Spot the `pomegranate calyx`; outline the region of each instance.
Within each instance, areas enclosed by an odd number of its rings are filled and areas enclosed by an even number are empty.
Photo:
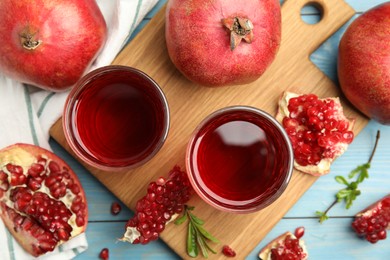
[[[40,40],[35,40],[35,37],[36,33],[27,32],[23,32],[20,36],[20,39],[22,47],[27,50],[34,50],[43,42]],[[29,29],[28,31],[30,31]]]
[[[236,17],[231,17],[223,19],[222,18],[222,23],[225,27],[229,29],[230,33],[230,49],[233,51],[241,42],[243,40],[248,43],[251,43],[253,40],[253,28],[254,28],[253,24],[249,19],[235,16]]]

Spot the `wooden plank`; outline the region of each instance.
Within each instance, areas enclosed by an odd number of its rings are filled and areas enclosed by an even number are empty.
[[[175,163],[184,167],[185,147],[193,130],[204,117],[219,108],[231,105],[251,105],[262,109],[274,115],[276,109],[276,103],[282,91],[287,89],[298,92],[311,92],[323,96],[340,96],[340,92],[328,78],[309,61],[309,55],[355,13],[345,2],[338,0],[316,0],[323,6],[324,14],[322,21],[315,25],[307,25],[301,20],[300,9],[310,0],[287,0],[282,7],[283,27],[282,44],[275,61],[262,77],[254,83],[243,86],[213,89],[201,87],[186,80],[175,68],[170,61],[165,47],[164,32],[164,8],[159,12],[136,38],[124,49],[113,63],[137,67],[151,76],[160,84],[166,95],[171,108],[171,129],[167,140],[161,151],[149,163],[135,170],[119,173],[107,173],[87,166],[88,170],[129,207],[133,208],[137,200],[145,193],[145,189],[149,181],[167,173]],[[246,215],[238,215],[219,212],[201,201],[197,196],[188,203],[196,206],[198,215],[207,221],[207,228],[221,240],[220,246],[226,243],[239,250],[238,259],[246,256],[271,229],[310,186],[315,182],[316,178],[295,171],[285,194],[273,204],[260,212]],[[162,239],[182,257],[187,257],[185,250],[185,240],[186,230],[184,226],[168,225],[166,230],[162,235]],[[368,122],[344,101],[346,114],[357,118],[355,130],[356,135]],[[52,127],[51,135],[63,146],[69,150],[63,135],[61,123],[59,122]]]

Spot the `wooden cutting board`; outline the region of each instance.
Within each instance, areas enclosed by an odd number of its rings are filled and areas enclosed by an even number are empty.
[[[322,97],[331,96],[341,96],[340,90],[309,60],[309,55],[353,15],[354,11],[343,0],[286,0],[282,7],[282,44],[275,61],[262,77],[255,82],[247,85],[212,89],[199,86],[188,81],[175,69],[168,56],[164,40],[165,8],[161,10],[143,30],[118,56],[113,63],[135,67],[144,71],[158,82],[167,96],[171,113],[171,123],[169,135],[162,149],[149,163],[135,170],[115,173],[102,171],[86,166],[89,171],[122,201],[133,210],[136,201],[145,194],[148,183],[160,176],[166,176],[170,169],[176,164],[184,167],[186,145],[192,132],[202,119],[217,109],[232,105],[248,105],[257,107],[272,114],[276,112],[278,98],[285,89],[301,93],[315,93]],[[196,206],[195,213],[207,222],[204,226],[222,242],[213,246],[219,253],[222,245],[227,244],[236,250],[238,259],[245,258],[290,208],[318,178],[295,171],[286,191],[275,203],[259,212],[243,215],[231,214],[218,211],[194,196],[188,204]],[[177,226],[170,224],[160,237],[183,258],[188,258],[185,249],[186,225]],[[314,25],[308,25],[301,20],[300,12],[302,7],[309,3],[315,3],[323,9],[322,21]],[[342,99],[346,114],[356,118],[355,134],[358,134],[367,123],[367,119],[352,109],[346,101]],[[66,150],[71,151],[65,140],[60,120],[51,128],[51,134]],[[223,258],[222,254],[210,255],[211,259]]]

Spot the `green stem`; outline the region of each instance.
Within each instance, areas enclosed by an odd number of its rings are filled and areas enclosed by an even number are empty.
[[[376,139],[373,150],[372,151],[368,161],[367,164],[370,164],[375,154],[380,137],[380,130],[377,131]],[[325,217],[330,210],[334,206],[339,202],[339,200],[337,197],[330,206],[324,211],[323,215],[325,215]]]

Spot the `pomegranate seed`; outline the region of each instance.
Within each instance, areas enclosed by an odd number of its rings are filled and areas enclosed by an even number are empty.
[[[118,215],[121,211],[121,205],[119,203],[115,202],[113,202],[111,206],[111,213],[114,215]]]
[[[305,231],[304,227],[299,227],[295,230],[294,234],[297,239],[301,239],[299,238],[303,237]]]
[[[225,256],[230,257],[234,257],[236,256],[236,252],[231,248],[227,245],[224,245],[222,249],[222,252]]]
[[[109,250],[108,248],[104,248],[100,251],[99,256],[99,258],[104,260],[108,260],[109,258]]]
[[[32,177],[36,177],[40,175],[44,170],[44,166],[41,164],[37,163],[33,163],[28,171],[28,175],[30,175]]]
[[[54,161],[50,161],[48,165],[48,167],[51,173],[56,173],[61,171],[59,170],[61,170],[59,165],[55,162]]]

